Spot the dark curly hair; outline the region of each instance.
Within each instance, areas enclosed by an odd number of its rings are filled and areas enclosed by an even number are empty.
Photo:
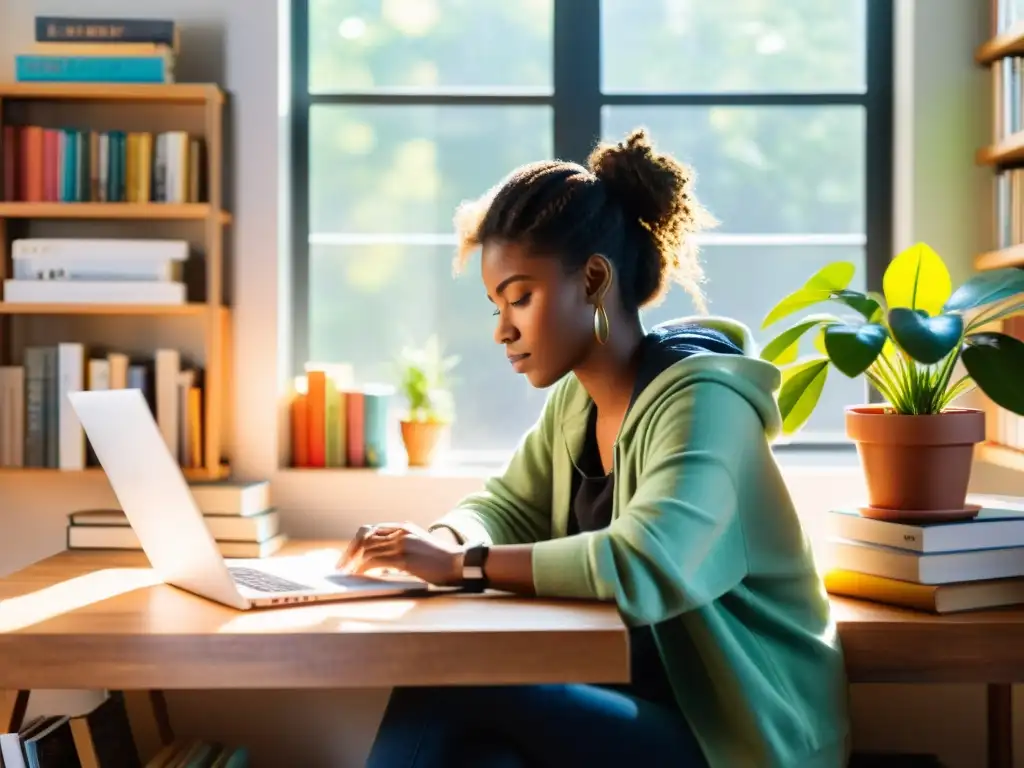
[[[604,254],[614,265],[625,309],[634,310],[660,302],[672,280],[678,283],[689,293],[699,311],[706,311],[702,288],[703,276],[692,234],[718,223],[699,203],[693,193],[694,172],[670,155],[656,153],[645,129],[637,127],[620,143],[598,145],[589,156],[587,166],[561,161],[542,161],[521,166],[477,200],[461,203],[454,219],[460,244],[454,265],[459,272],[474,249],[492,238],[525,243],[538,252],[561,257],[569,270],[580,269],[591,255]]]

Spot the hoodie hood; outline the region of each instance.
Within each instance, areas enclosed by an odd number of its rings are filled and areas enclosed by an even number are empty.
[[[769,438],[773,440],[781,431],[782,421],[776,397],[782,375],[776,366],[757,357],[757,347],[748,326],[730,318],[718,316],[691,316],[668,321],[653,327],[646,337],[642,365],[633,402],[622,428],[623,435],[636,415],[643,412],[646,406],[674,390],[702,380],[716,381],[730,387],[748,401],[757,412]]]

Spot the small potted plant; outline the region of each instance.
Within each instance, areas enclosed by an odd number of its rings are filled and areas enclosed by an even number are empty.
[[[454,418],[454,410],[450,389],[449,374],[459,361],[458,356],[444,356],[438,337],[432,335],[422,348],[405,347],[400,356],[400,387],[408,403],[408,413],[400,423],[402,437],[410,466],[429,466],[433,461],[441,437]]]
[[[974,517],[978,509],[965,507],[975,444],[985,439],[984,411],[953,405],[958,398],[977,387],[998,406],[1024,416],[1024,343],[997,330],[999,320],[1024,311],[1024,269],[1006,268],[978,273],[953,292],[950,275],[941,258],[929,246],[918,242],[892,259],[883,276],[883,293],[849,290],[856,266],[846,261],[829,264],[810,277],[802,287],[780,300],[764,319],[763,328],[817,304],[829,302],[844,314],[810,314],[791,325],[765,345],[760,356],[783,369],[778,400],[786,435],[801,429],[819,400],[830,366],[850,378],[864,375],[885,402],[850,406],[845,410],[847,435],[855,442],[866,479],[869,505],[860,509],[863,515],[887,519],[935,520]],[[799,339],[813,332],[817,354],[808,359],[797,360]]]

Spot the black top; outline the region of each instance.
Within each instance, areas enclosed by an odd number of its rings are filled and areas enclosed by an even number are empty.
[[[604,473],[596,434],[597,406],[590,409],[584,445],[575,460],[572,496],[572,513],[569,517],[568,534],[603,529],[610,524],[613,510],[614,472]],[[699,351],[723,354],[742,354],[741,350],[720,332],[696,326],[658,327],[644,338],[640,351],[640,366],[629,407],[653,379],[673,363]],[[630,627],[631,684],[623,688],[639,697],[672,707],[676,706],[674,695],[664,669],[650,626]]]

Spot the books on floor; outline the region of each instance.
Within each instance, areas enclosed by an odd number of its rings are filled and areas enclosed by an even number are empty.
[[[833,509],[826,514],[827,552],[828,565],[824,574],[825,588],[830,593],[940,613],[1024,604],[1024,498],[976,494],[971,494],[967,502],[982,505],[979,514],[972,520],[929,523],[895,522],[862,517],[854,507]]]
[[[275,553],[287,542],[287,536],[281,530],[279,512],[270,505],[269,481],[241,482],[191,482],[190,487],[208,529],[215,540],[222,556],[226,558],[263,558]],[[66,534],[68,549],[141,550],[141,543],[122,510],[118,509],[77,510],[69,515]]]
[[[7,768],[144,768],[172,768],[198,766],[209,768],[246,768],[250,762],[247,748],[193,738],[182,738],[159,748],[153,756],[145,762],[136,742],[123,691],[109,691],[93,709],[80,715],[40,715],[26,719],[17,732],[0,734],[0,764]]]

